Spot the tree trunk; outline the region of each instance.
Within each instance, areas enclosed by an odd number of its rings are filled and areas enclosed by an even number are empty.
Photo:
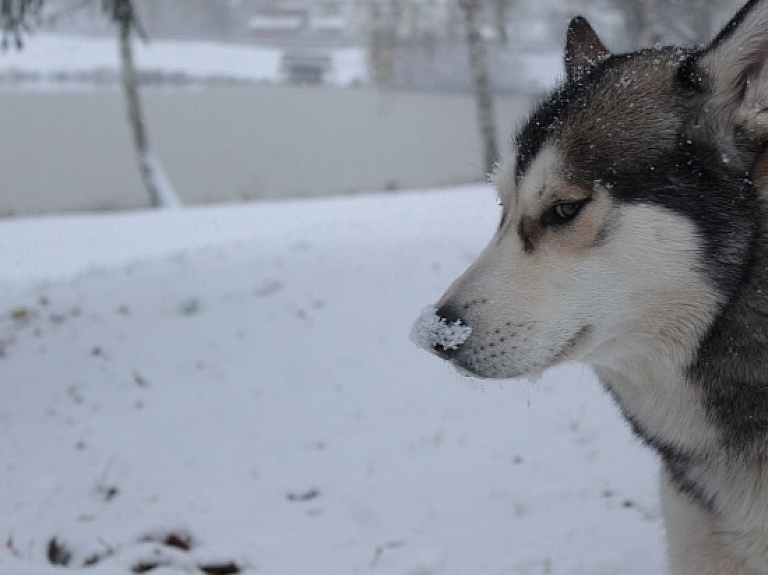
[[[498,152],[494,116],[493,105],[488,76],[486,50],[481,34],[481,7],[480,0],[461,0],[461,5],[464,10],[471,69],[473,76],[474,86],[481,137],[483,148],[484,170],[489,175],[493,173],[498,157]]]
[[[367,13],[367,25],[370,31],[368,58],[374,82],[378,86],[384,86],[393,81],[395,53],[398,42],[398,28],[401,24],[400,20],[401,14],[397,6],[393,4],[384,5],[378,1],[373,1],[368,4]]]
[[[505,45],[508,41],[507,24],[507,11],[510,0],[495,0],[495,21],[499,42]]]
[[[181,203],[159,161],[152,152],[149,145],[142,113],[137,83],[137,76],[133,59],[131,41],[131,21],[125,18],[118,21],[122,70],[122,81],[128,107],[129,122],[131,126],[142,180],[150,196],[150,202],[153,207],[179,207]]]

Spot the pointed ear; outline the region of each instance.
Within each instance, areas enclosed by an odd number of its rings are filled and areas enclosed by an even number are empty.
[[[586,19],[580,16],[571,19],[566,35],[565,56],[565,66],[567,77],[571,79],[587,68],[610,55],[609,51],[604,45]]]
[[[723,136],[732,136],[734,129],[746,133],[751,137],[768,141],[768,0],[750,0],[723,29],[697,59],[696,67],[702,74],[705,89],[710,97],[708,108],[713,111],[717,110],[719,130]]]

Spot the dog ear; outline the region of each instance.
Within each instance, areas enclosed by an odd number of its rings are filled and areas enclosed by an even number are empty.
[[[610,52],[601,41],[594,30],[585,18],[579,16],[572,18],[567,31],[565,49],[565,68],[568,79],[572,79],[585,69],[610,56]]]
[[[734,138],[734,131],[749,135],[755,145],[768,140],[768,0],[750,0],[722,30],[697,59],[696,67],[702,74],[703,87],[711,98],[705,107],[714,112],[718,125],[715,130],[723,137]]]

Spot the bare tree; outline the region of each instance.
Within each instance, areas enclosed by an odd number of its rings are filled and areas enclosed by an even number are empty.
[[[180,202],[160,162],[151,150],[148,139],[138,89],[138,83],[132,50],[132,36],[134,32],[142,38],[146,38],[135,12],[132,0],[103,0],[105,10],[111,17],[118,27],[123,87],[127,102],[129,122],[132,128],[141,176],[153,207],[178,207]]]
[[[133,134],[142,180],[149,194],[151,205],[157,207],[175,207],[181,204],[159,161],[152,152],[149,144],[138,91],[138,79],[132,53],[132,38],[134,34],[146,38],[136,13],[133,0],[101,0],[104,13],[116,24],[118,31],[123,87],[126,96],[129,120]],[[38,22],[45,0],[0,0],[0,31],[2,35],[2,47],[7,47],[11,41],[20,49],[23,45],[23,34],[27,32]]]
[[[22,48],[23,44],[22,38],[24,33],[29,31],[33,25],[39,18],[44,0],[0,0],[0,32],[1,37],[0,42],[3,49],[7,49],[12,41],[18,49]]]
[[[373,0],[368,3],[366,16],[369,33],[369,65],[375,83],[380,86],[386,85],[393,79],[395,54],[399,41],[399,30],[402,24],[403,14],[402,0]]]
[[[507,16],[508,10],[512,3],[512,0],[493,0],[495,13],[494,16],[494,21],[496,26],[498,39],[502,43],[507,43],[508,39],[507,24]]]
[[[494,117],[494,110],[488,74],[486,49],[482,34],[482,7],[481,0],[460,0],[460,5],[464,11],[467,42],[473,79],[480,131],[483,148],[483,167],[488,175],[494,171],[498,156],[497,138]]]
[[[651,0],[607,0],[623,16],[631,47],[648,46],[664,41],[703,44],[710,39],[713,21],[719,11],[727,11],[729,2],[718,0],[677,0],[673,1]]]

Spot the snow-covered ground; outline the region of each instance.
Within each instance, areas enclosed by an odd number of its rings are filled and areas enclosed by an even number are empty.
[[[168,81],[204,82],[208,81],[279,82],[284,80],[281,64],[282,50],[276,48],[240,45],[232,45],[203,41],[152,40],[148,42],[134,41],[136,66],[145,75]],[[117,40],[109,37],[95,38],[49,34],[35,34],[27,39],[22,50],[10,49],[0,54],[0,78],[8,85],[18,84],[29,86],[33,83],[46,85],[53,89],[60,89],[68,85],[114,81],[118,76],[120,67]],[[346,86],[368,81],[367,58],[364,48],[351,48],[330,49],[331,64],[327,82],[334,85]]]
[[[588,370],[571,364],[550,372],[537,384],[467,380],[407,341],[411,322],[477,254],[496,226],[497,208],[490,188],[480,186],[431,192],[269,204],[185,209],[171,212],[48,218],[0,221],[0,387],[0,572],[19,575],[151,573],[157,575],[200,573],[451,575],[567,574],[572,575],[643,575],[663,572],[663,546],[656,492],[654,458],[638,445]]]

